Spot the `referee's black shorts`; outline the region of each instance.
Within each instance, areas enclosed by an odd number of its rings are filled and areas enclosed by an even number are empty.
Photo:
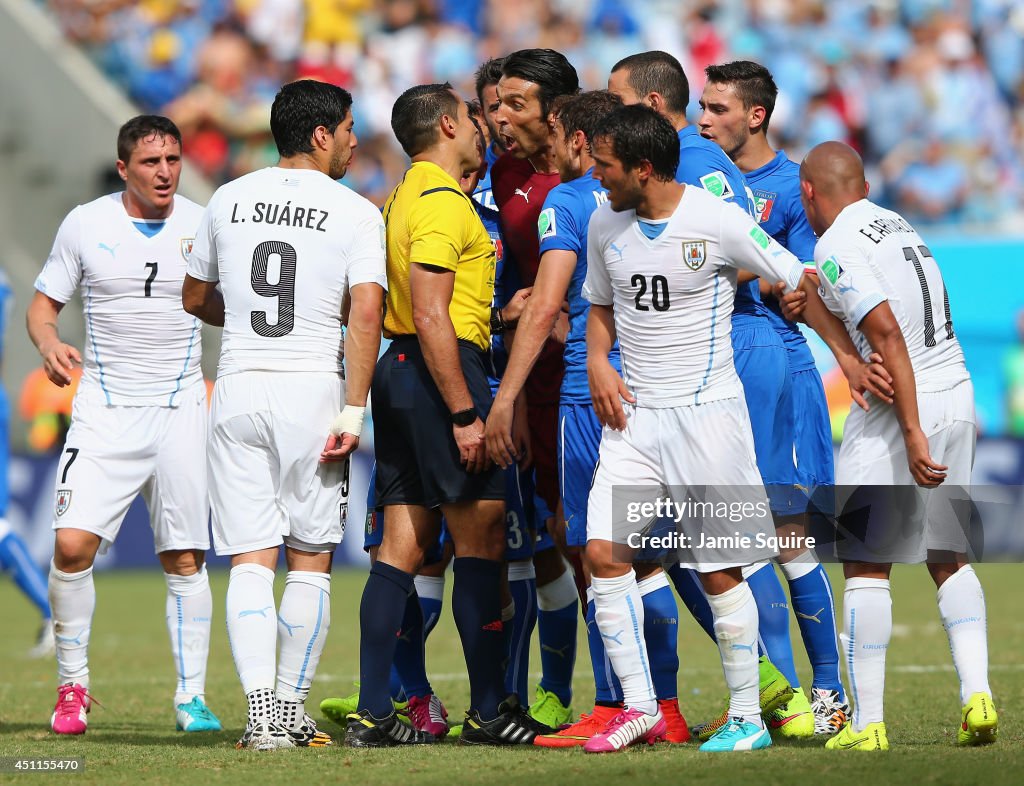
[[[372,410],[376,466],[376,505],[378,510],[387,505],[417,505],[433,509],[445,503],[505,498],[505,480],[502,470],[494,464],[481,473],[469,474],[462,463],[452,430],[451,415],[426,365],[418,339],[414,335],[396,338],[377,363],[372,384]],[[481,421],[489,414],[492,401],[486,370],[489,362],[488,354],[469,341],[458,340],[463,375]]]

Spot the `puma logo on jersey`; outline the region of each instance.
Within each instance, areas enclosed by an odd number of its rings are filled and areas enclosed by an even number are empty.
[[[623,256],[624,250],[628,244],[624,244],[620,247],[614,243],[610,243],[609,246],[611,249],[619,255],[619,260],[621,263]]]
[[[98,243],[98,249],[107,251],[114,259],[116,250],[120,245],[120,243],[115,243],[112,247],[107,245],[103,243]]]
[[[515,188],[514,195],[518,195],[523,197],[526,202],[529,203],[529,192],[533,190],[533,186],[524,191],[519,188]]]

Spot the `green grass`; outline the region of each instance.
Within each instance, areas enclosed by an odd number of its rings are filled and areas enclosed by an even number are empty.
[[[896,569],[893,581],[895,634],[890,650],[885,713],[892,750],[887,754],[827,753],[818,741],[779,743],[764,753],[701,755],[694,745],[657,747],[606,756],[585,756],[581,750],[478,750],[450,744],[415,750],[351,751],[341,746],[261,754],[233,749],[245,721],[245,704],[232,662],[223,620],[226,573],[212,574],[215,613],[206,698],[229,730],[213,736],[175,733],[172,709],[173,671],[163,618],[164,584],[159,571],[97,575],[98,608],[91,639],[92,691],[104,705],[91,711],[89,733],[81,738],[56,738],[47,728],[55,696],[54,663],[25,658],[37,626],[33,611],[8,580],[0,581],[3,635],[0,639],[0,756],[44,758],[84,756],[86,772],[67,776],[81,783],[157,782],[279,783],[469,783],[592,784],[618,777],[645,783],[737,782],[741,777],[756,783],[797,782],[801,778],[859,783],[1017,783],[1024,756],[1019,709],[1024,701],[1024,625],[1017,606],[1023,572],[1020,565],[988,565],[977,568],[988,599],[991,680],[1001,719],[1000,742],[986,749],[958,749],[952,744],[959,713],[956,677],[935,605],[935,590],[922,566]],[[341,570],[334,576],[332,628],[309,704],[315,718],[321,697],[349,694],[358,668],[358,607],[364,574]],[[719,712],[724,688],[716,650],[683,611],[680,638],[680,696],[684,714],[692,724]],[[462,653],[448,612],[428,642],[428,665],[435,689],[455,716],[468,700]],[[593,695],[586,650],[582,637],[576,677],[577,713]],[[810,673],[794,626],[799,671],[807,683]],[[833,572],[837,603],[841,603],[841,579]],[[340,730],[324,719],[321,727],[340,738]],[[0,782],[24,781],[23,775],[0,775]],[[535,643],[532,665],[537,672],[539,662]]]

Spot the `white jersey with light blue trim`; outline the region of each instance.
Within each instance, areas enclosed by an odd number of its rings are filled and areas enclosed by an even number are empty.
[[[888,302],[904,337],[919,392],[934,392],[948,389],[969,378],[962,351],[954,332],[948,295],[939,267],[924,241],[912,226],[899,214],[863,199],[844,208],[831,226],[820,238],[815,249],[815,261],[819,276],[822,298],[828,308],[845,322],[852,339],[863,357],[867,358],[871,351],[870,345],[858,327],[866,315],[883,301]]]
[[[734,367],[730,332],[738,267],[775,281],[784,280],[790,290],[797,287],[804,269],[799,261],[763,231],[745,211],[696,187],[687,186],[677,207],[660,236],[650,241],[638,227],[635,211],[613,212],[609,203],[597,209],[591,218],[588,237],[588,271],[582,294],[593,304],[612,305],[624,380],[636,397],[638,406],[659,408],[691,405],[740,396],[742,389]]]
[[[119,192],[74,208],[60,226],[50,255],[35,282],[36,289],[59,303],[67,303],[80,288],[86,327],[82,388],[100,388],[108,405],[135,406],[178,406],[183,389],[202,382],[200,322],[182,309],[181,288],[202,211],[201,206],[177,194],[171,215],[162,222],[145,221],[128,216]]]
[[[250,371],[341,373],[343,354],[342,307],[345,291],[361,283],[376,283],[386,290],[385,253],[385,226],[380,210],[366,199],[318,170],[269,167],[243,176],[220,187],[211,198],[196,234],[195,246],[187,271],[191,277],[208,282],[218,281],[226,304],[218,376]]]

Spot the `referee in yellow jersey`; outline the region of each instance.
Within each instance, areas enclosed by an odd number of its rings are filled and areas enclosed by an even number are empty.
[[[514,698],[505,699],[502,663],[505,657],[500,592],[504,546],[504,475],[488,459],[482,434],[491,403],[487,371],[495,266],[493,245],[469,198],[461,191],[458,180],[482,165],[476,125],[463,101],[447,83],[411,87],[395,102],[391,120],[394,133],[413,163],[386,202],[388,296],[384,332],[393,342],[376,367],[372,388],[376,467],[376,501],[385,518],[384,537],[364,590],[360,608],[360,692],[358,712],[348,716],[346,743],[354,748],[433,743],[436,738],[398,722],[389,693],[389,674],[407,602],[426,547],[437,541],[441,511],[455,546],[453,610],[468,666],[470,702],[460,739],[463,744],[531,744],[538,728]]]

